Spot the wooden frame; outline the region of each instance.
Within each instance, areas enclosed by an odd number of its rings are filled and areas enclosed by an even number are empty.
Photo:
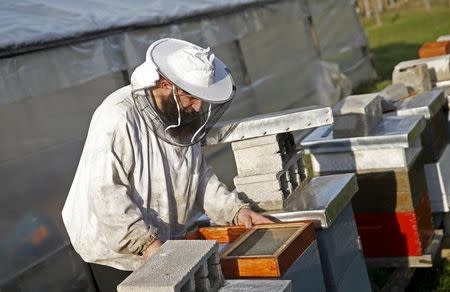
[[[223,244],[224,243],[229,243],[233,242],[246,232],[247,232],[251,229],[246,228],[243,226],[219,226],[215,227],[204,227],[197,229],[194,233],[188,234],[187,239],[215,240],[219,243]]]
[[[266,278],[270,277],[277,278],[282,276],[286,271],[302,254],[311,244],[315,239],[314,225],[309,222],[302,222],[300,223],[290,223],[278,224],[258,225],[254,227],[225,249],[221,256],[221,264],[223,273],[226,279],[247,278]],[[257,233],[263,233],[264,235],[265,230],[272,231],[272,235],[280,229],[289,229],[296,228],[282,244],[271,254],[259,254],[247,255],[243,254],[239,255],[239,250],[242,246],[253,247],[257,244],[253,245],[250,241],[257,237]]]

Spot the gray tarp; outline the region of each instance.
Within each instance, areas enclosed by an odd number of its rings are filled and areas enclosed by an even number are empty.
[[[336,65],[322,62],[313,41],[307,1],[294,0],[274,1],[162,1],[133,1],[133,8],[129,2],[115,0],[105,1],[28,1],[0,1],[0,77],[0,184],[0,202],[2,209],[0,216],[0,286],[13,290],[57,291],[91,287],[86,267],[72,252],[60,218],[60,212],[76,168],[93,110],[111,92],[128,83],[128,78],[133,69],[143,61],[146,49],[152,41],[164,37],[182,38],[203,46],[211,46],[216,54],[228,64],[237,82],[238,94],[224,119],[235,118],[313,104],[334,104],[347,90],[348,85]],[[222,146],[205,149],[217,174],[229,183],[234,174],[231,152]],[[343,43],[354,41],[350,35]]]

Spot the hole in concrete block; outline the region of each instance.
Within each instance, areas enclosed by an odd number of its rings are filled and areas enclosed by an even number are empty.
[[[192,277],[180,288],[180,292],[194,292],[196,291],[195,286],[195,281],[193,277]]]
[[[195,291],[203,292],[204,291],[206,292],[211,290],[211,286],[210,281],[208,277],[204,277],[204,272],[200,269],[196,271],[194,275],[195,281]]]

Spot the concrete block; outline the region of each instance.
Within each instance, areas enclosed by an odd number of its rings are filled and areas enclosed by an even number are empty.
[[[328,286],[326,291],[341,292],[353,291],[364,292],[368,292],[372,291],[364,259],[361,255],[356,255],[350,265],[347,269],[337,285],[338,286]]]
[[[425,91],[430,91],[432,88],[432,83],[430,75],[428,68],[426,64],[422,63],[423,64],[418,64],[414,65],[406,66],[395,67],[393,74],[393,83],[402,83],[408,87],[412,88],[416,94],[421,93]]]
[[[450,41],[450,35],[442,35],[438,37],[436,41]]]
[[[254,192],[251,190],[245,192],[238,189],[239,194],[239,198],[245,202],[251,204],[252,208],[259,211],[278,210],[283,208],[285,198],[285,194],[281,191],[266,192],[262,193]]]
[[[287,192],[288,190],[289,177],[287,172],[279,171],[280,172],[264,174],[247,176],[236,176],[234,179],[234,183],[237,189],[238,190],[243,192],[247,191],[251,193],[259,192],[263,192],[282,191]]]
[[[397,84],[392,84],[388,86],[378,93],[378,95],[382,97],[385,100],[393,102],[406,98],[410,95],[407,88],[404,84],[400,83],[395,83]]]
[[[447,146],[438,162],[437,163],[425,164],[425,171],[428,189],[430,200],[431,209],[433,213],[440,212],[449,212],[450,210],[449,206],[450,196],[450,184],[449,180],[450,174],[450,148],[447,144]]]
[[[450,55],[444,55],[440,56],[420,59],[417,59],[406,61],[401,62],[395,66],[393,75],[400,72],[415,66],[421,66],[426,65],[427,67],[431,82],[436,82],[441,81],[450,80]],[[393,80],[393,83],[400,83],[394,80]]]
[[[265,292],[269,291],[274,292],[291,292],[292,290],[291,281],[285,280],[226,280],[223,285],[217,292],[242,292],[246,291],[259,292]]]
[[[291,280],[292,282],[293,291],[326,291],[322,270],[317,242],[315,240],[304,252],[291,266],[287,271],[283,274],[282,279],[287,280]]]
[[[333,107],[333,116],[334,118],[333,133],[335,137],[342,137],[365,136],[375,127],[382,118],[381,97],[376,94],[366,94],[362,95],[355,95],[346,97]]]
[[[284,166],[287,169],[274,173],[245,176],[238,176],[234,178],[234,182],[236,189],[240,194],[241,199],[252,204],[252,206],[261,210],[272,210],[281,209],[283,206],[283,201],[299,187],[304,184],[307,180],[306,174],[303,165],[302,157],[297,155],[293,159],[289,160]]]
[[[124,292],[155,291],[159,292],[174,291],[214,291],[223,284],[223,276],[220,269],[217,264],[211,265],[209,264],[217,262],[218,252],[218,244],[214,241],[181,240],[173,241],[169,240],[143,265],[123,281],[117,288],[119,292]]]
[[[279,147],[278,142],[277,135],[268,135],[270,136],[266,136],[249,139],[238,141],[232,142],[231,144],[233,152],[234,151],[263,146],[272,146],[272,148],[267,152],[270,153],[278,153],[279,151]]]
[[[277,172],[282,170],[288,160],[297,152],[295,142],[292,134],[288,133],[256,138],[231,143],[235,159],[238,174],[243,176]]]
[[[352,263],[356,256],[362,256],[362,253],[360,249],[358,233],[351,205],[349,202],[329,228],[328,228],[317,231],[317,240],[321,262],[321,265],[326,286],[338,286],[339,281],[343,278],[345,272]]]
[[[239,150],[234,152],[235,161],[238,175],[243,176],[247,176],[278,172],[282,170],[284,166],[284,159],[280,153],[272,154],[266,153],[262,147],[258,149],[248,150]]]

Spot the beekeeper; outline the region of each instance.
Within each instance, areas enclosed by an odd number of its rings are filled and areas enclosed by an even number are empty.
[[[184,237],[187,230],[201,213],[206,213],[215,224],[238,224],[250,226],[259,223],[270,223],[270,220],[252,211],[212,173],[202,156],[200,141],[228,107],[235,93],[235,87],[229,70],[211,51],[182,40],[166,38],[156,41],[147,50],[145,62],[134,71],[131,77],[131,85],[123,87],[109,95],[94,113],[76,174],[62,212],[63,220],[74,248],[86,262],[112,267],[121,270],[131,271],[137,269],[166,240]]]

